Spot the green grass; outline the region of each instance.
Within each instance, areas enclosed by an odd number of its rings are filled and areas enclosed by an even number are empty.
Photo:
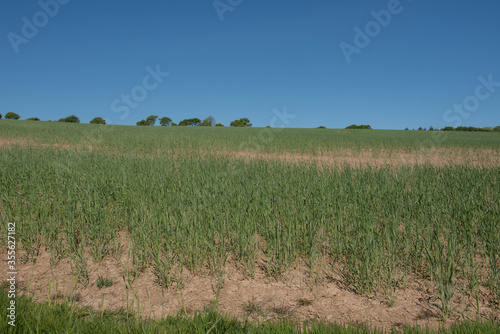
[[[39,143],[53,143],[77,145],[98,145],[107,149],[120,152],[132,149],[140,153],[149,153],[161,150],[166,152],[193,151],[232,151],[236,150],[257,151],[267,153],[285,152],[312,153],[335,151],[343,149],[360,150],[364,149],[413,151],[432,147],[457,148],[479,148],[500,151],[500,133],[421,131],[373,130],[337,130],[262,128],[238,128],[182,127],[158,127],[106,126],[101,125],[34,122],[0,120],[0,132],[3,137],[23,137]]]
[[[25,137],[37,142],[68,144],[92,143],[108,149],[72,150],[36,146],[9,148],[0,146],[0,222],[17,222],[17,239],[25,261],[32,260],[44,249],[49,250],[53,264],[62,258],[70,258],[74,275],[84,287],[90,283],[86,266],[88,254],[97,262],[117,254],[116,241],[119,232],[128,231],[131,241],[132,272],[147,265],[152,266],[161,287],[170,287],[178,267],[222,277],[227,259],[233,259],[251,277],[256,272],[255,263],[260,254],[265,254],[264,268],[268,276],[279,279],[283,273],[300,263],[306,263],[311,278],[320,282],[335,274],[341,276],[343,285],[359,294],[375,293],[384,295],[390,305],[409,276],[434,281],[442,317],[446,319],[454,310],[452,300],[460,295],[478,296],[480,287],[488,289],[490,303],[498,305],[500,296],[500,167],[488,168],[468,165],[437,167],[429,165],[406,166],[387,168],[320,167],[305,163],[289,164],[279,161],[244,161],[227,157],[204,156],[183,153],[190,151],[239,149],[240,143],[257,139],[262,129],[238,129],[107,127],[53,123],[1,121],[0,128],[3,138]],[[430,138],[428,132],[313,130],[286,129],[262,147],[264,151],[313,151],[317,148],[326,149],[388,147],[392,149],[418,148],[417,141]],[[443,145],[499,149],[498,133],[450,133]],[[0,224],[0,233],[7,234],[7,224]]]
[[[112,279],[105,277],[103,277],[99,275],[97,280],[96,283],[95,283],[98,288],[111,287],[113,284],[114,283]]]
[[[329,325],[316,322],[308,323],[300,323],[287,320],[261,323],[241,322],[212,311],[197,313],[190,317],[181,315],[171,316],[161,320],[155,320],[139,319],[129,314],[124,310],[97,312],[87,308],[77,308],[68,303],[36,303],[24,296],[16,298],[16,327],[8,325],[7,306],[10,301],[5,292],[0,291],[0,332],[5,334],[24,333],[136,333],[164,333],[179,334],[190,333],[194,334],[221,333],[257,333],[282,334],[297,333],[329,333],[336,334],[361,333],[381,333],[377,330],[358,326],[341,326]],[[440,330],[439,333],[459,334],[478,333],[498,333],[500,329],[499,324],[494,322],[476,323],[470,322],[454,326],[447,330]],[[433,333],[435,332],[414,328],[407,328],[395,332],[402,333]]]

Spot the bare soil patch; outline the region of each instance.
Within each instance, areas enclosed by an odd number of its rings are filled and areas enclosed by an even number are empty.
[[[198,156],[204,158],[211,156],[229,157],[249,161],[255,160],[278,161],[289,163],[311,163],[323,166],[339,166],[364,167],[368,166],[379,167],[391,167],[405,165],[417,165],[428,164],[438,167],[460,165],[478,166],[492,168],[500,166],[500,151],[493,149],[478,149],[430,147],[410,151],[386,149],[363,149],[359,150],[341,149],[334,151],[325,151],[314,154],[308,154],[291,152],[275,153],[266,153],[255,151],[213,151],[209,152],[187,151],[181,151],[175,152],[157,149],[154,154],[137,152],[129,152],[141,156],[151,157],[167,155],[174,157],[185,156]],[[24,138],[10,138],[0,137],[0,148],[12,149],[16,147],[36,147],[75,150],[86,150],[109,154],[124,154],[128,152],[118,152],[94,145],[53,144],[32,142]]]
[[[435,329],[442,325],[435,288],[430,281],[410,278],[405,289],[397,291],[397,299],[391,307],[381,296],[362,296],[343,288],[335,278],[316,284],[307,276],[305,268],[293,268],[279,280],[270,278],[257,266],[255,278],[248,278],[234,264],[230,263],[226,267],[223,284],[217,303],[220,311],[242,320],[269,321],[284,318],[309,321],[313,320],[341,324],[353,323],[367,325],[387,330],[393,327],[411,326],[415,325]],[[123,253],[120,259],[108,258],[100,264],[95,263],[87,256],[88,284],[79,283],[72,272],[70,259],[66,258],[51,267],[49,254],[43,251],[34,262],[18,263],[18,292],[32,297],[38,302],[67,300],[80,307],[89,306],[97,310],[129,309],[145,317],[157,318],[178,314],[181,310],[187,314],[212,306],[217,297],[216,280],[208,275],[196,274],[183,270],[182,287],[176,282],[163,290],[158,283],[151,267],[133,268]],[[469,303],[476,305],[476,300],[461,299],[454,302],[457,310],[448,322],[444,323],[445,328],[455,322],[478,318],[478,313]],[[488,304],[487,298],[480,298],[480,317],[484,319],[500,318],[500,313]],[[1,251],[0,271],[8,272],[6,252]],[[97,282],[100,277],[113,280],[112,286],[99,288]]]
[[[431,148],[408,152],[397,150],[380,150],[366,149],[355,151],[347,149],[343,149],[338,151],[324,152],[317,154],[283,153],[276,154],[269,153],[247,152],[234,152],[226,153],[226,155],[248,160],[256,159],[273,160],[277,160],[290,163],[314,163],[323,166],[342,166],[346,165],[356,167],[372,166],[377,167],[391,167],[403,165],[416,165],[429,164],[438,167],[453,165],[467,165],[489,167],[496,167],[500,166],[500,154],[494,150],[488,149],[439,148]]]
[[[28,140],[24,138],[16,138],[4,137],[0,137],[0,148],[11,148],[16,146],[27,147],[28,143]]]

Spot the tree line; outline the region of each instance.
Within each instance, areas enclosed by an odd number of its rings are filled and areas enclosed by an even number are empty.
[[[224,127],[224,125],[216,122],[214,116],[209,116],[202,121],[200,118],[191,118],[182,120],[177,124],[173,122],[171,118],[167,117],[163,117],[159,119],[160,126],[193,126]],[[465,126],[453,127],[449,126],[441,129],[434,129],[431,125],[428,129],[420,127],[416,130],[421,131],[455,131],[478,132],[500,132],[500,126],[492,127],[463,127]],[[159,117],[155,115],[151,115],[135,124],[138,126],[154,126]],[[248,118],[243,118],[232,121],[230,124],[231,127],[252,127],[252,124]],[[80,119],[75,115],[71,115],[67,117],[59,119],[58,122],[75,123],[80,123]],[[17,120],[21,118],[19,114],[12,112],[7,112],[4,119]],[[359,125],[353,124],[344,129],[372,129],[371,125]],[[106,120],[101,117],[96,117],[90,121],[90,124],[106,124]],[[32,121],[40,121],[39,117],[32,117],[25,119]],[[323,126],[319,126],[318,129],[327,129]],[[4,116],[0,113],[0,119]],[[405,130],[409,130],[409,128],[405,128]]]
[[[195,126],[218,127],[224,127],[224,125],[220,123],[216,123],[214,116],[209,116],[202,121],[202,120],[198,118],[190,118],[182,120],[177,124],[173,122],[171,118],[167,117],[163,117],[159,119],[160,126]],[[154,126],[158,119],[158,115],[151,115],[146,118],[136,123],[137,126]],[[251,127],[252,125],[248,118],[241,118],[230,123],[230,127]]]
[[[424,127],[424,128],[420,127],[416,130],[421,131],[455,131],[476,132],[500,132],[500,126],[492,127],[481,127],[483,128],[475,127],[471,127],[473,126],[467,127],[462,126],[456,127],[450,127],[452,126],[445,127],[441,129],[436,129],[431,126],[428,129]],[[409,130],[409,128],[405,128],[405,130]],[[416,129],[411,129],[414,130]]]
[[[224,127],[224,125],[220,123],[216,123],[214,116],[209,116],[202,121],[198,118],[191,118],[180,121],[179,124],[174,123],[170,117],[163,117],[159,119],[160,126],[207,126]],[[135,124],[138,126],[154,126],[159,117],[155,115],[151,115]],[[251,127],[252,125],[248,118],[243,118],[231,122],[230,127]],[[59,119],[58,122],[75,123],[80,123],[80,119],[75,115],[71,115],[67,117]],[[12,112],[5,113],[5,119],[18,120],[21,118],[19,114]],[[101,117],[96,117],[90,121],[90,124],[106,124],[106,120]],[[41,120],[36,117],[31,117],[26,120],[39,121]],[[0,120],[3,116],[0,113]]]

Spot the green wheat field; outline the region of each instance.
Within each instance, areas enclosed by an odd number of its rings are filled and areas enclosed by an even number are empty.
[[[23,307],[24,317],[14,329],[7,327],[4,306],[0,312],[0,326],[7,332],[54,332],[87,332],[90,326],[101,332],[285,333],[290,332],[373,332],[375,327],[412,332],[425,331],[425,326],[416,320],[428,321],[430,329],[454,332],[499,332],[500,289],[500,133],[478,133],[426,131],[170,127],[136,127],[1,120],[0,125],[0,232],[6,237],[9,222],[15,222],[19,276],[24,280]],[[297,316],[282,316],[278,309],[270,310],[249,298],[242,305],[217,307],[233,271],[247,281],[286,282],[292,273],[300,271],[308,282],[304,289],[312,292],[328,284],[357,298],[378,298],[389,312],[406,299],[400,296],[425,283],[430,313],[419,311],[403,325],[389,322],[371,327],[369,322],[349,324],[350,319],[332,319],[347,326],[331,325],[325,319],[305,320],[298,305]],[[66,262],[76,291],[98,290],[95,271],[101,264],[114,262],[122,271],[108,281],[126,300],[119,310],[82,309],[75,298],[53,298],[59,293],[54,285],[44,291],[34,289],[36,277],[29,279],[27,270],[43,263],[42,258],[48,259],[44,268],[55,271]],[[140,277],[151,280],[153,289],[183,296],[183,289],[193,277],[205,277],[215,284],[213,302],[203,310],[186,311],[184,300],[175,317],[147,317],[134,297]],[[2,252],[2,271],[6,272],[7,251]],[[74,329],[64,322],[66,318],[75,317]],[[1,238],[2,249],[7,250],[7,238]],[[313,297],[300,303],[316,305]],[[105,297],[98,296],[95,303],[104,303]],[[8,302],[2,293],[2,306]]]

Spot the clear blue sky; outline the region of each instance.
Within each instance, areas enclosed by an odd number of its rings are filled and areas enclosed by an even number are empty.
[[[255,126],[267,126],[274,116],[273,109],[284,110],[296,117],[286,126],[343,128],[351,124],[370,124],[377,129],[397,129],[435,126],[500,126],[500,4],[499,0],[461,1],[401,0],[397,7],[397,1],[305,0],[220,0],[218,14],[212,0],[140,1],[55,0],[29,1],[3,0],[0,13],[0,113],[17,112],[24,118],[36,116],[44,120],[55,120],[75,113],[85,124],[98,115],[111,123],[132,125],[152,114],[171,117],[176,123],[185,118],[214,116],[216,121],[227,125],[234,119],[248,117]],[[357,53],[352,53],[348,64],[340,44],[355,46],[355,26],[365,32],[367,24],[372,37],[369,43],[359,38]],[[383,10],[390,12],[391,22],[382,27],[370,13]],[[146,68],[154,71],[158,65],[161,72],[169,72],[157,84]],[[471,111],[447,110],[466,101]],[[494,84],[481,88],[480,75],[487,81],[490,74]],[[123,101],[123,96],[133,93],[138,100]],[[45,7],[51,15],[45,13],[39,3],[53,4]],[[222,12],[224,3],[232,9]],[[38,29],[36,33],[29,29],[31,25]]]

